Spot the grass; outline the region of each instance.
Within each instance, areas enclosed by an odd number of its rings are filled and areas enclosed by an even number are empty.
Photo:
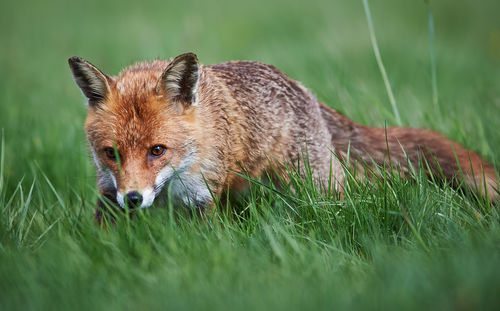
[[[308,179],[292,178],[296,191],[276,191],[255,181],[237,206],[228,206],[206,219],[188,216],[174,206],[148,210],[105,230],[96,226],[92,218],[96,197],[94,171],[86,146],[83,129],[85,110],[80,92],[72,81],[66,59],[79,54],[112,75],[133,61],[172,56],[194,50],[204,64],[236,59],[253,59],[273,64],[314,91],[322,101],[364,124],[380,126],[397,124],[373,53],[362,1],[271,2],[258,0],[249,2],[166,1],[8,2],[0,3],[0,69],[0,125],[2,133],[0,160],[0,309],[284,309],[497,309],[500,304],[500,225],[498,208],[466,191],[458,191],[416,173],[409,181],[389,172],[366,184],[350,179],[344,200],[335,200],[319,193]],[[403,125],[432,128],[476,151],[497,165],[500,159],[499,121],[500,85],[497,13],[500,7],[497,1],[429,2],[369,1],[378,43]]]

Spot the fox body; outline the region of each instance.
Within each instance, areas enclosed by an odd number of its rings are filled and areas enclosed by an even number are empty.
[[[97,184],[101,194],[123,207],[127,205],[145,208],[170,194],[174,200],[188,206],[199,207],[211,206],[214,198],[228,190],[237,191],[246,187],[246,180],[233,172],[245,172],[251,177],[256,178],[270,171],[279,172],[272,163],[303,163],[306,156],[318,186],[332,186],[341,192],[344,179],[342,162],[348,159],[354,163],[399,165],[403,171],[408,170],[408,160],[415,165],[422,156],[429,160],[431,171],[439,172],[446,178],[463,178],[465,183],[492,199],[497,198],[497,176],[494,168],[475,153],[433,131],[403,127],[375,128],[360,125],[319,102],[315,96],[298,82],[291,79],[272,66],[256,62],[236,61],[207,66],[199,64],[196,55],[187,52],[169,61],[159,60],[137,64],[126,69],[115,77],[108,76],[88,62],[78,57],[69,58],[69,63],[75,80],[88,100],[88,114],[85,127],[87,136],[97,169]]]

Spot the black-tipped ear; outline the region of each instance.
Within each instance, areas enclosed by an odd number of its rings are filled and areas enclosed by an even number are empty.
[[[75,56],[67,59],[75,81],[80,88],[83,94],[88,98],[90,106],[96,106],[105,99],[110,90],[109,82],[111,81],[111,78],[102,72],[96,67],[90,63],[79,57]]]
[[[171,102],[179,103],[185,107],[185,108],[195,103],[197,98],[196,97],[200,74],[199,65],[197,57],[194,53],[186,53],[176,57],[175,59],[170,62],[160,78],[157,85],[157,91],[169,97]]]

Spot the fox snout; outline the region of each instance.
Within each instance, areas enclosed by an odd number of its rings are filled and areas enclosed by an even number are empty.
[[[138,190],[118,191],[117,194],[117,201],[119,205],[123,208],[135,209],[140,208],[146,208],[152,205],[155,198],[155,194],[153,190],[148,188],[142,190]]]
[[[128,203],[129,207],[137,207],[141,205],[143,200],[143,199],[142,195],[139,192],[135,191],[131,191],[133,192],[128,192],[125,197],[126,202]]]

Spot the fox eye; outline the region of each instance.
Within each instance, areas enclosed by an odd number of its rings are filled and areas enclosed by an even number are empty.
[[[150,150],[150,154],[154,157],[158,157],[162,156],[165,152],[166,151],[166,147],[159,145],[155,145],[157,146],[153,146]]]
[[[115,161],[116,159],[116,153],[114,148],[111,148],[109,147],[104,149],[105,155],[111,160]]]

